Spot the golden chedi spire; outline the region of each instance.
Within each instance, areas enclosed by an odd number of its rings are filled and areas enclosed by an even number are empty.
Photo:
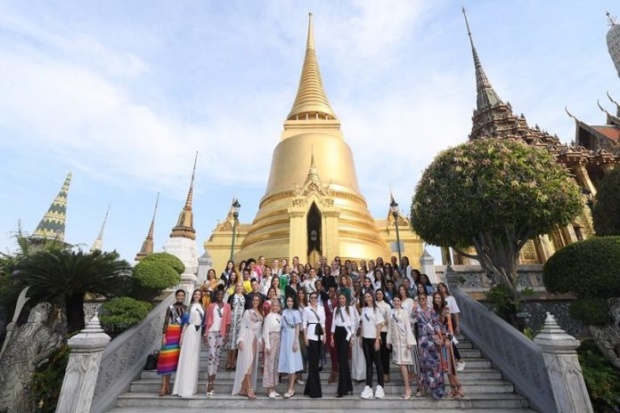
[[[91,252],[98,251],[102,251],[103,247],[103,238],[105,227],[107,220],[110,208],[111,205],[109,204],[105,214],[103,222],[97,237],[92,246],[90,250]]]
[[[194,165],[190,185],[185,205],[180,214],[176,225],[172,230],[170,237],[173,238],[187,238],[195,240],[196,236],[196,232],[193,226],[193,214],[192,209],[193,193],[195,174],[198,152],[196,152]]]
[[[61,189],[35,230],[32,235],[33,238],[51,239],[52,240],[64,241],[66,217],[67,201],[68,193],[73,173],[69,172],[66,177]]]
[[[144,241],[140,250],[135,257],[135,261],[139,261],[148,255],[152,254],[154,251],[154,227],[158,204],[160,193],[158,192],[155,206],[151,223],[149,229],[148,233]]]
[[[306,51],[296,98],[291,111],[285,120],[281,140],[274,150],[268,184],[255,218],[241,244],[241,248],[234,256],[235,261],[252,257],[264,256],[270,258],[299,256],[301,261],[310,262],[317,254],[358,259],[388,255],[389,251],[368,209],[366,201],[360,192],[351,149],[345,141],[337,119],[327,99],[321,79],[313,35],[312,18],[310,14]]]
[[[309,21],[307,43],[305,56],[297,94],[292,108],[287,118],[289,120],[309,119],[310,118],[319,119],[337,119],[330,105],[325,92],[322,81],[317,57],[314,42],[312,18],[312,13],[309,13]]]

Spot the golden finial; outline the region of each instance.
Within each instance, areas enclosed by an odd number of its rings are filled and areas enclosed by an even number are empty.
[[[192,211],[193,191],[198,152],[197,150],[196,152],[191,181],[185,205],[180,214],[176,225],[172,230],[170,237],[188,238],[194,240],[196,237],[195,232],[196,232],[193,226],[193,215]]]
[[[96,251],[101,251],[103,248],[103,239],[104,231],[108,216],[111,205],[112,204],[109,204],[101,227],[97,237],[92,246],[90,250],[91,252]]]
[[[309,20],[307,44],[306,52],[297,93],[292,109],[286,120],[334,120],[336,117],[330,105],[323,86],[317,57],[316,55],[314,38],[312,13],[309,13]]]
[[[160,194],[158,191],[157,195],[156,202],[154,209],[152,220],[150,225],[149,230],[144,242],[143,242],[141,250],[137,254],[135,258],[136,261],[139,261],[146,256],[153,253],[154,249],[154,228],[156,213],[157,211]]]

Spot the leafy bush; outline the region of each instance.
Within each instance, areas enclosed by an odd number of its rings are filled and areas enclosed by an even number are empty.
[[[51,413],[55,412],[63,381],[70,351],[70,346],[64,345],[51,355],[48,362],[38,367],[33,377],[31,384],[31,393],[33,404],[38,406],[42,403],[41,408],[36,412],[45,413]]]
[[[569,308],[569,312],[571,317],[577,320],[579,320],[589,325],[604,325],[612,321],[609,312],[607,300],[603,298],[587,297],[581,297],[572,302]]]
[[[168,253],[163,252],[159,253],[155,253],[148,255],[141,260],[140,263],[148,263],[155,262],[159,264],[164,264],[169,266],[173,268],[178,274],[182,274],[185,270],[185,266],[181,260],[177,257]]]
[[[592,339],[583,342],[577,350],[584,378],[590,397],[595,412],[606,413],[616,413],[620,408],[620,372],[613,367],[604,357]]]
[[[103,304],[101,308],[101,315],[100,320],[103,328],[110,335],[115,336],[132,326],[138,324],[146,318],[152,307],[151,303],[136,300],[129,297],[119,297],[111,300]]]
[[[580,296],[595,296],[601,298],[608,298],[620,296],[620,278],[617,273],[620,266],[620,237],[613,237],[594,237],[587,240],[570,244],[558,251],[548,259],[543,268],[543,276],[544,284],[547,290],[554,293],[572,292]]]
[[[596,201],[594,204],[592,212],[595,233],[599,236],[620,235],[620,169],[616,169],[605,175],[600,182],[597,189]]]
[[[142,261],[134,268],[133,275],[134,283],[131,296],[138,300],[151,302],[159,295],[162,290],[175,286],[180,282],[180,275],[174,268],[167,264],[155,261]]]

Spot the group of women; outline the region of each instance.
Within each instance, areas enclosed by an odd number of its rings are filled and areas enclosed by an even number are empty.
[[[184,306],[185,293],[181,290],[176,292],[176,303],[167,309],[157,373],[162,375],[161,397],[167,394],[189,397],[197,393],[201,340],[207,347],[207,397],[213,397],[215,379],[224,345],[229,348],[226,369],[235,372],[232,394],[255,399],[260,360],[262,360],[262,385],[271,399],[290,398],[296,394],[296,384],[305,384],[304,394],[312,398],[323,397],[320,373],[329,353],[332,367],[328,383],[337,382],[336,398],[353,393],[353,380],[366,383],[360,397],[382,399],[385,395],[384,386],[390,382],[390,360],[399,367],[405,387],[402,398],[412,398],[411,382],[417,385],[415,396],[422,397],[428,392],[436,399],[465,397],[457,375],[458,352],[455,335],[459,333],[458,309],[445,284],[438,284],[436,293],[430,283],[422,283],[419,276],[402,277],[394,289],[393,272],[387,276],[375,267],[371,274],[354,281],[345,270],[337,274],[338,282],[328,282],[335,274],[327,269],[315,280],[315,273],[311,268],[309,280],[303,273],[301,281],[296,272],[262,270],[270,285],[267,296],[247,291],[242,280],[234,277],[234,266],[227,268],[226,281],[236,281],[230,288],[227,282],[214,284],[206,308],[203,291],[199,289],[193,292],[190,305]],[[276,386],[285,375],[289,384],[283,395],[276,392]],[[443,374],[447,374],[451,391],[446,394]],[[176,377],[171,391],[170,376],[175,371]],[[376,370],[377,384],[373,391],[373,375]],[[301,372],[308,372],[305,383],[301,379]]]

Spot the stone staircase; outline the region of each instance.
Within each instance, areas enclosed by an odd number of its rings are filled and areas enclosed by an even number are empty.
[[[527,399],[515,393],[513,385],[502,378],[501,373],[492,367],[490,361],[482,357],[479,350],[473,348],[472,343],[461,337],[459,347],[463,359],[466,363],[465,371],[458,373],[466,396],[462,399],[444,399],[439,401],[433,400],[430,395],[405,401],[401,396],[404,392],[404,386],[397,366],[391,366],[391,382],[385,385],[385,398],[366,400],[359,398],[365,383],[355,384],[353,395],[340,398],[335,397],[337,384],[326,384],[330,371],[330,360],[321,373],[323,398],[313,399],[303,396],[304,385],[296,385],[296,395],[290,399],[270,400],[261,386],[262,378],[260,374],[256,386],[257,399],[251,400],[241,396],[230,396],[234,379],[234,372],[220,371],[216,378],[214,398],[207,398],[205,394],[206,382],[206,355],[203,350],[198,389],[198,393],[191,398],[181,398],[172,396],[158,397],[161,380],[154,371],[143,371],[138,379],[132,382],[129,391],[117,398],[117,406],[108,413],[151,413],[158,412],[181,413],[215,412],[230,413],[252,410],[276,411],[280,413],[293,412],[321,412],[326,413],[352,410],[365,411],[388,409],[392,412],[401,412],[414,410],[425,410],[429,412],[480,412],[533,413]],[[286,380],[277,387],[278,392],[284,393],[287,385]],[[225,358],[226,351],[221,355]],[[376,376],[373,381],[376,386]],[[223,367],[226,360],[222,360]]]

